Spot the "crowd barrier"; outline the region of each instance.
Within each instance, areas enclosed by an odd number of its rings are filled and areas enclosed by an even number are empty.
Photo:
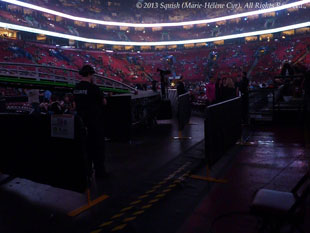
[[[224,153],[240,139],[241,135],[242,108],[241,103],[241,96],[233,99],[212,105],[208,106],[206,111],[205,128],[205,154],[209,169],[224,155]]]
[[[36,182],[50,185],[79,192],[84,192],[87,187],[87,178],[85,157],[82,146],[80,132],[81,125],[75,117],[71,115],[65,115],[56,119],[51,127],[51,117],[47,115],[33,115],[11,114],[0,114],[0,126],[1,130],[0,139],[1,148],[2,152],[0,158],[0,171],[7,174],[32,180]],[[70,134],[70,133],[74,134],[72,139]]]
[[[131,137],[131,125],[132,121],[131,112],[131,95],[119,96],[112,96],[107,98],[107,105],[105,108],[104,115],[105,133],[106,137],[118,141],[129,141]]]
[[[186,93],[179,96],[178,97],[177,106],[178,110],[177,112],[178,120],[178,124],[179,130],[183,130],[186,124],[188,124],[190,119],[191,113],[191,107],[190,96],[189,92]]]
[[[161,104],[161,98],[159,94],[156,93],[148,94],[144,96],[132,96],[131,103],[131,112],[132,118],[131,120],[133,125],[140,124],[149,124],[157,118],[160,110]]]
[[[36,182],[50,185],[79,192],[84,192],[87,187],[87,173],[85,153],[83,130],[83,124],[79,117],[71,115],[56,115],[30,114],[0,113],[0,144],[2,151],[0,158],[0,172],[15,176],[32,180]],[[107,98],[107,106],[104,107],[103,121],[105,126],[104,129],[104,134],[107,138],[118,141],[128,141],[131,139],[132,119],[132,104],[143,99],[133,100],[130,95],[120,95],[118,96],[112,96]],[[154,101],[149,98],[145,98],[145,111],[147,111],[147,115],[157,115],[153,112],[158,108],[159,102],[156,97]],[[104,136],[101,140],[105,140]]]

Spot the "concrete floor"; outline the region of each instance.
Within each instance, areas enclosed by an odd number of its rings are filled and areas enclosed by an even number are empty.
[[[255,191],[261,188],[272,189],[282,191],[290,191],[309,168],[310,163],[309,149],[306,149],[303,144],[304,140],[302,130],[298,128],[289,126],[265,127],[256,129],[249,140],[256,143],[252,146],[242,146],[234,158],[230,168],[225,173],[223,177],[229,180],[227,184],[216,184],[200,203],[182,227],[179,233],[198,233],[207,232],[211,233],[242,232],[259,232],[257,219],[249,215],[249,207],[254,195]],[[308,202],[308,211],[303,228],[305,232],[310,232],[310,203]],[[218,221],[214,220],[220,218]]]
[[[90,210],[74,218],[68,217],[67,213],[86,203],[86,196],[82,194],[49,186],[47,185],[35,183],[26,179],[18,178],[7,180],[7,175],[0,174],[0,232],[12,233],[25,232],[86,232],[95,227],[103,220],[105,216],[109,216],[135,198],[141,191],[144,192],[152,183],[155,176],[162,176],[171,172],[174,166],[168,168],[168,171],[163,171],[162,168],[178,157],[182,153],[203,140],[204,134],[202,126],[203,122],[203,118],[192,117],[191,122],[195,124],[187,126],[183,132],[183,136],[192,136],[192,140],[175,140],[171,137],[178,136],[177,124],[173,121],[159,121],[157,127],[150,129],[135,129],[131,143],[125,143],[107,142],[106,165],[109,176],[105,179],[94,183],[92,187],[92,197],[95,198],[101,194],[106,194],[111,197]]]
[[[193,136],[192,140],[174,141],[171,136],[177,136],[177,128],[175,123],[167,121],[159,122],[158,127],[152,129],[136,130],[131,143],[121,143],[109,142],[107,146],[107,168],[109,175],[106,179],[96,182],[92,187],[92,196],[95,197],[103,193],[108,194],[110,197],[95,207],[76,217],[67,217],[67,213],[86,202],[85,195],[40,184],[19,178],[4,183],[7,176],[0,174],[0,232],[11,233],[34,233],[38,232],[47,233],[75,232],[92,233],[106,232],[165,233],[191,233],[208,232],[212,221],[218,216],[232,211],[247,212],[253,194],[258,188],[265,187],[280,190],[290,190],[309,165],[309,154],[303,144],[303,133],[301,129],[294,127],[261,127],[252,132],[249,140],[255,142],[255,146],[234,146],[212,169],[212,176],[228,178],[228,184],[214,184],[189,178],[188,173],[205,174],[203,118],[193,117],[190,121],[197,124],[187,126],[182,135],[187,136]],[[217,223],[212,232],[247,232],[251,233],[256,232],[256,219],[246,216],[234,216]]]

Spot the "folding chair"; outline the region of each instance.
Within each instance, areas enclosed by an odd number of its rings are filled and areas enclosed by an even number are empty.
[[[260,189],[256,192],[253,200],[250,207],[251,213],[256,216],[261,220],[260,232],[265,232],[280,233],[285,226],[289,227],[291,233],[295,232],[295,230],[302,233],[304,232],[300,226],[304,220],[306,208],[306,200],[310,189],[309,182],[309,172],[307,172],[299,181],[293,189],[289,192],[285,192],[273,190],[265,189]]]

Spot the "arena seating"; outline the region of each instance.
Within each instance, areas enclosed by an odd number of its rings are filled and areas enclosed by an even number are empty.
[[[300,63],[309,64],[309,59],[308,48],[310,43],[310,39],[305,35],[290,38],[268,41],[270,42],[254,42],[246,44],[229,45],[207,47],[199,49],[191,49],[176,51],[144,52],[110,52],[94,50],[69,49],[37,43],[26,42],[15,40],[9,40],[5,39],[0,42],[0,62],[7,62],[37,64],[48,66],[54,66],[77,70],[85,64],[91,64],[96,68],[96,72],[118,81],[124,82],[128,84],[143,83],[148,83],[152,78],[159,81],[158,68],[171,70],[176,75],[182,75],[186,81],[205,81],[207,77],[226,77],[237,78],[242,70],[248,70],[252,81],[261,82],[266,82],[280,73],[281,65],[286,61],[293,63],[300,59]]]

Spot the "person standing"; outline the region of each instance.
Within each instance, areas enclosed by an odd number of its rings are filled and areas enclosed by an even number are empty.
[[[178,79],[176,87],[177,89],[177,95],[179,96],[186,93],[185,86],[183,82],[183,77],[181,76],[179,80]]]
[[[73,92],[74,98],[77,114],[82,120],[87,130],[86,141],[86,150],[88,162],[87,167],[90,177],[92,174],[92,164],[95,170],[95,174],[97,178],[103,178],[106,174],[104,163],[105,161],[105,145],[104,147],[105,142],[103,130],[103,108],[105,101],[103,94],[99,88],[94,82],[94,78],[95,70],[90,65],[86,65],[78,72],[82,77],[82,81],[78,83],[75,87]]]
[[[216,85],[214,79],[215,78],[211,78],[209,82],[206,86],[206,93],[209,104],[213,104],[216,98]]]
[[[239,84],[239,90],[241,94],[242,113],[242,117],[243,123],[248,123],[248,117],[249,99],[249,80],[247,77],[247,72],[243,72],[242,74],[242,78]]]
[[[221,78],[217,78],[215,85],[215,102],[217,103],[222,101],[223,99],[223,79]]]
[[[234,83],[232,79],[233,78],[224,78],[223,82],[222,93],[224,102],[226,100],[228,100],[236,97],[235,92],[236,94],[235,87]]]
[[[162,99],[166,99],[168,97],[167,92],[168,84],[168,80],[166,76],[166,75],[171,74],[171,72],[167,70],[166,71],[159,69],[156,70],[161,73],[160,74],[161,79],[160,77],[161,87]]]
[[[307,71],[304,76],[303,84],[304,94],[304,103],[305,129],[305,139],[306,147],[310,148],[310,71]]]

